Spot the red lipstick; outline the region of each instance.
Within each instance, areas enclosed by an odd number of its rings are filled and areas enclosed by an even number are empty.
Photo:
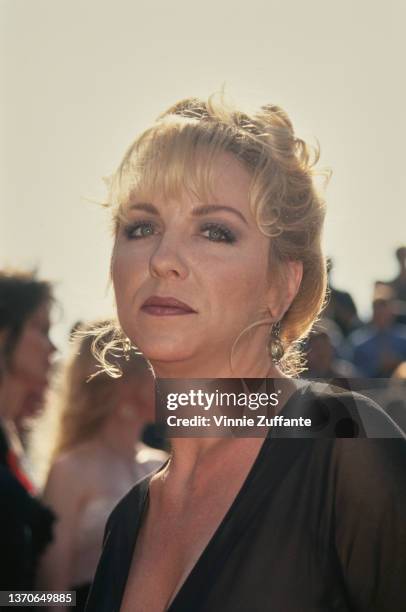
[[[148,314],[156,316],[166,316],[185,315],[194,314],[197,312],[184,302],[172,297],[151,296],[144,303],[141,308],[142,311]]]

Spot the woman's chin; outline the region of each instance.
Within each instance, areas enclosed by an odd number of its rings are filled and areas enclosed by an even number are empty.
[[[154,342],[149,341],[144,343],[142,340],[135,343],[138,348],[149,362],[150,361],[152,365],[161,363],[164,364],[174,364],[174,366],[182,362],[187,362],[192,360],[195,353],[189,343],[181,341],[158,339]]]

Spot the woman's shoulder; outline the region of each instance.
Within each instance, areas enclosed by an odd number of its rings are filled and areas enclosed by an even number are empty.
[[[86,440],[70,448],[64,450],[55,457],[51,463],[48,476],[48,480],[51,478],[68,482],[71,486],[74,484],[76,490],[94,488],[96,484],[105,480],[106,476],[105,469],[106,465],[106,461],[97,443],[93,440]]]
[[[329,475],[335,484],[334,488],[341,496],[349,499],[351,504],[356,499],[372,500],[376,503],[385,501],[385,496],[401,496],[406,503],[406,486],[404,476],[406,472],[406,438],[401,430],[375,401],[360,393],[319,383],[311,383],[302,393],[301,411],[312,417],[312,426],[309,432],[303,436],[313,438],[312,450],[317,465],[328,463],[330,467],[324,474]]]
[[[80,449],[73,448],[63,452],[55,457],[50,464],[45,487],[45,491],[56,488],[63,487],[70,491],[74,489],[77,493],[81,488],[86,487],[88,479],[87,474],[88,471],[87,466],[89,462],[84,459],[84,456]]]
[[[334,557],[339,561],[340,571],[351,599],[357,609],[401,610],[405,598],[404,581],[406,566],[406,532],[405,527],[406,505],[406,440],[401,431],[376,402],[362,394],[346,389],[322,388],[318,385],[311,385],[307,395],[311,404],[324,414],[326,439],[308,440],[312,445],[312,477],[314,486],[311,493],[316,500],[321,499],[325,521],[319,521],[327,542],[334,542]]]
[[[57,455],[56,455],[51,464],[51,471],[62,474],[66,476],[80,472],[83,477],[83,471],[93,463],[94,463],[94,452],[91,446],[88,442],[83,442],[63,451]]]
[[[301,417],[310,420],[311,425],[290,427],[280,426],[270,431],[270,449],[272,445],[272,438],[278,438],[279,442],[275,447],[282,459],[286,454],[287,460],[295,452],[310,469],[307,473],[312,477],[314,486],[323,481],[323,490],[337,493],[351,500],[361,496],[366,500],[372,501],[376,496],[376,486],[381,490],[380,500],[383,500],[385,490],[390,497],[396,489],[403,491],[402,495],[406,495],[406,486],[404,476],[406,472],[406,440],[405,435],[376,402],[362,394],[346,389],[318,382],[313,382],[300,385],[297,393],[279,414],[290,419]]]
[[[288,411],[291,415],[296,413],[311,418],[311,427],[309,431],[310,436],[334,439],[356,439],[360,438],[375,439],[391,439],[396,438],[405,441],[405,434],[378,404],[374,400],[359,392],[328,382],[313,381],[303,385],[298,392],[298,400],[288,407]]]

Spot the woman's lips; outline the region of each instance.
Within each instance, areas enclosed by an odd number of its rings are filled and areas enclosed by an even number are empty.
[[[145,301],[141,308],[142,311],[148,314],[156,316],[163,316],[186,315],[194,314],[197,312],[187,304],[175,298],[169,297],[164,297],[152,296]]]

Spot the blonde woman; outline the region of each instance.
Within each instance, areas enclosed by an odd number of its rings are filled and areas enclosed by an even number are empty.
[[[308,383],[296,384],[286,373],[298,371],[297,341],[305,337],[323,305],[326,285],[325,263],[320,244],[325,207],[313,184],[314,169],[309,149],[296,135],[284,110],[268,105],[252,115],[227,106],[222,100],[187,99],[173,106],[139,137],[129,149],[112,182],[111,204],[115,222],[115,243],[112,258],[112,273],[119,320],[125,337],[140,349],[153,366],[161,393],[169,379],[181,379],[179,390],[188,384],[185,379],[224,379],[238,387],[238,379],[266,379],[283,391],[279,418],[306,413],[306,406],[330,421],[351,402],[350,394],[326,392]],[[395,439],[358,439],[318,435],[320,427],[297,439],[281,439],[281,428],[270,427],[267,437],[219,437],[211,420],[207,435],[174,437],[171,459],[160,471],[135,486],[113,512],[107,524],[104,548],[88,604],[87,612],[296,612],[390,612],[406,609],[406,485],[406,442],[391,421],[366,398],[356,398],[363,411],[371,415],[377,431]],[[192,398],[184,410],[194,413]]]
[[[104,372],[98,373],[97,363],[91,351],[93,337],[80,335],[75,341],[70,359],[66,366],[64,385],[62,391],[59,436],[44,493],[44,499],[58,517],[53,544],[49,548],[42,561],[38,583],[43,590],[61,590],[74,589],[77,593],[77,610],[83,609],[89,586],[94,574],[101,549],[102,538],[106,519],[117,502],[132,486],[135,482],[162,464],[165,454],[145,446],[139,442],[144,425],[153,419],[154,392],[152,375],[144,359],[133,352],[120,362],[122,374],[120,378],[113,378]]]

